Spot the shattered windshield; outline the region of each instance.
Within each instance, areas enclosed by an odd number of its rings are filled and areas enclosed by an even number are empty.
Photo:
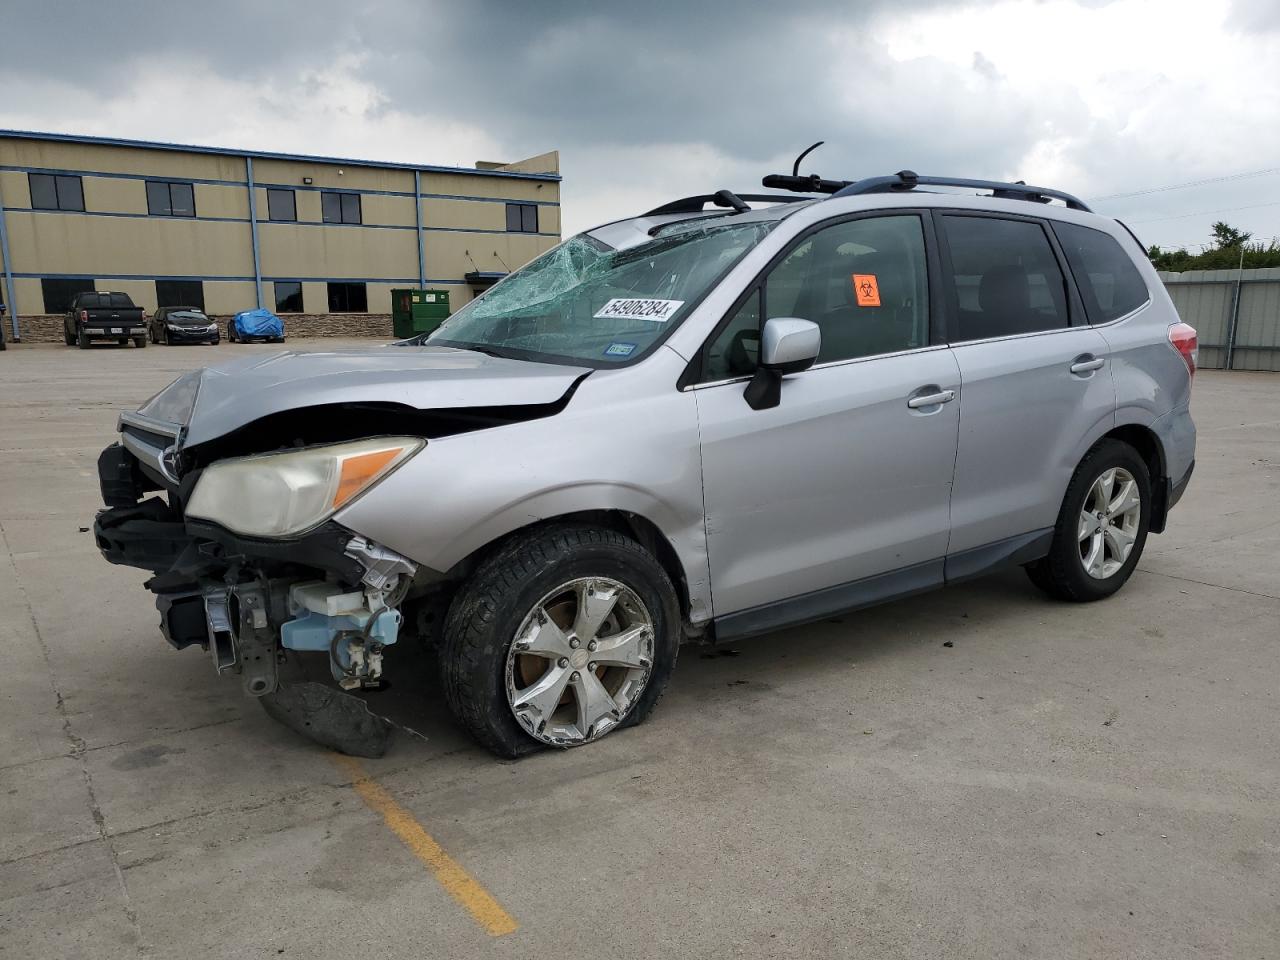
[[[559,362],[595,361],[603,363],[624,362],[642,354],[678,324],[719,278],[777,224],[775,220],[733,223],[698,221],[664,228],[655,238],[618,250],[584,233],[554,248],[455,313],[429,336],[412,342],[472,349],[511,357]]]

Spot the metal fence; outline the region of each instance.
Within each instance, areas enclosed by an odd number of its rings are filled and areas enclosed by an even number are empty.
[[[1280,267],[1248,270],[1197,270],[1180,273],[1160,272],[1161,276],[1181,318],[1198,330],[1200,367],[1220,369],[1280,371]]]

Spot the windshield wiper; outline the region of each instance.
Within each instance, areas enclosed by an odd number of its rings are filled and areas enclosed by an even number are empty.
[[[459,343],[448,344],[462,350],[480,353],[492,357],[504,359],[516,359],[512,354],[487,345],[467,343]]]

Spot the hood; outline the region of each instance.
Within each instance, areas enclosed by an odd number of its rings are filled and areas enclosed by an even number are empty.
[[[207,326],[214,323],[209,317],[191,312],[185,311],[169,313],[165,318],[165,322],[178,326]]]
[[[265,357],[253,356],[188,374],[151,399],[139,411],[146,415],[187,426],[183,445],[192,446],[221,436],[273,413],[319,405],[350,403],[390,403],[421,410],[432,410],[553,404],[589,369],[500,358],[465,350],[442,347],[380,347],[326,352],[285,352]]]

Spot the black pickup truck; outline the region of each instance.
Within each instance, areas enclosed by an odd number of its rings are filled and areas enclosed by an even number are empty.
[[[135,306],[128,294],[116,292],[85,292],[76,295],[64,320],[64,337],[66,345],[87,348],[92,340],[114,340],[123,346],[131,338],[136,347],[143,348],[147,345],[145,318],[143,308]]]

